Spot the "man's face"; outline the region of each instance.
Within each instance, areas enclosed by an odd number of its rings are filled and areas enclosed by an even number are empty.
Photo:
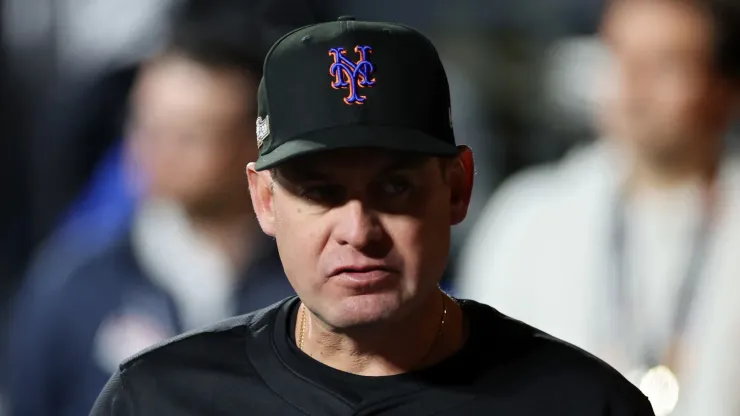
[[[249,171],[250,189],[259,220],[265,232],[275,236],[286,274],[301,299],[325,322],[335,328],[350,328],[399,318],[427,299],[435,288],[447,264],[451,225],[461,222],[466,214],[473,178],[458,159],[444,169],[439,159],[366,149],[355,149],[328,152],[288,162],[274,173]],[[471,156],[467,150],[461,157]]]
[[[614,90],[605,115],[606,132],[625,143],[640,156],[656,160],[675,158],[701,145],[701,141],[721,132],[723,122],[728,116],[730,103],[727,85],[717,76],[714,65],[713,30],[709,18],[698,9],[681,1],[616,0],[605,20],[605,36],[614,58],[614,72],[608,80]]]
[[[243,166],[256,158],[253,121],[255,88],[247,77],[232,70],[210,68],[188,59],[176,56],[166,56],[156,60],[145,68],[137,83],[133,99],[132,127],[130,141],[132,149],[148,183],[149,193],[154,196],[172,199],[194,209],[202,209],[221,204],[227,199],[246,195],[243,182]]]

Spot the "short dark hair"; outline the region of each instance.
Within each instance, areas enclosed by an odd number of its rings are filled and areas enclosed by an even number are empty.
[[[177,54],[209,67],[226,68],[233,68],[249,74],[259,81],[262,75],[262,64],[267,51],[263,41],[259,19],[251,1],[237,0],[184,0],[173,9],[170,21],[168,40],[164,50],[164,54]]]

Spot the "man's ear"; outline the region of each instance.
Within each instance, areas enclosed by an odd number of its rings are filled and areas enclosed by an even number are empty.
[[[274,192],[272,178],[270,172],[266,171],[256,171],[254,162],[248,164],[246,169],[253,208],[263,232],[270,236],[275,236],[276,217],[273,207]]]
[[[452,225],[456,225],[462,222],[466,217],[471,199],[474,180],[474,163],[472,150],[469,147],[460,145],[459,148],[459,153],[453,164],[449,169],[450,201],[451,205],[450,218]]]

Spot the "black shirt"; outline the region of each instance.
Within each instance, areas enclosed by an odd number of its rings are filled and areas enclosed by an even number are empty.
[[[111,379],[97,401],[91,415],[183,416],[198,415],[353,415],[442,416],[509,415],[646,416],[654,415],[647,399],[615,370],[583,351],[501,314],[490,307],[471,301],[459,301],[470,326],[470,336],[462,349],[441,363],[417,372],[385,377],[363,377],[333,369],[312,359],[297,348],[292,335],[299,303],[297,298],[290,298],[269,308],[223,322],[209,329],[183,335],[129,359]]]

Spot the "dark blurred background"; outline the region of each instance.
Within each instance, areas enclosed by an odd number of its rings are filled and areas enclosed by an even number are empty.
[[[165,98],[175,107],[193,97],[229,113],[227,91],[242,88],[247,108],[231,109],[241,114],[229,129],[253,128],[253,78],[232,79],[229,68],[259,76],[256,65],[274,41],[293,28],[350,14],[362,20],[395,21],[416,27],[435,42],[448,73],[457,140],[473,148],[478,166],[470,217],[454,230],[450,267],[443,281],[444,288],[455,293],[461,254],[487,203],[503,182],[532,167],[547,166],[562,159],[572,149],[592,145],[600,135],[596,111],[607,52],[598,35],[605,4],[603,0],[405,0],[0,0],[0,100],[0,167],[3,186],[0,211],[0,345],[11,344],[9,357],[21,357],[15,376],[0,364],[0,381],[15,380],[0,384],[0,416],[4,416],[3,397],[13,396],[18,415],[79,414],[92,400],[108,375],[109,366],[150,343],[205,322],[249,310],[289,292],[271,280],[248,279],[253,289],[229,287],[231,276],[268,275],[274,271],[274,255],[255,234],[247,201],[237,195],[247,179],[236,177],[222,194],[209,193],[212,176],[229,170],[228,152],[250,156],[252,151],[215,133],[178,137],[164,126],[148,125],[131,110],[133,91],[139,91],[132,107],[161,109]],[[222,286],[181,290],[200,277],[223,276]],[[178,266],[155,257],[192,258],[194,263],[178,277]],[[156,136],[161,129],[164,138],[157,146],[142,144],[138,136]],[[139,175],[151,182],[145,192],[137,187]],[[69,366],[91,368],[86,374],[74,374]],[[244,51],[228,42],[244,38]],[[62,385],[72,377],[80,377],[75,386]],[[156,168],[172,165],[170,176]],[[171,10],[189,9],[175,19]],[[172,86],[145,80],[172,80]],[[151,59],[158,63],[151,67],[141,65]],[[729,147],[737,147],[738,141],[730,138]],[[178,113],[185,123],[190,113]],[[526,306],[527,299],[511,298]],[[188,178],[173,177],[175,170]]]

